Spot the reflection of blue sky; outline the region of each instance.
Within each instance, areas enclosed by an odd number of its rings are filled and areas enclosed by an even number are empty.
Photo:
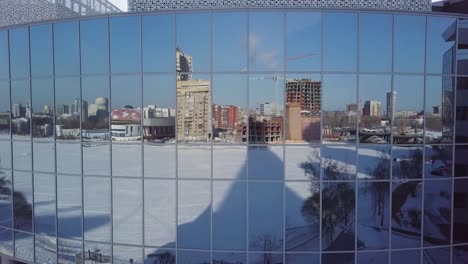
[[[126,73],[141,72],[141,64],[140,57],[141,59],[140,28],[140,20],[138,16],[126,16],[122,17],[116,17],[110,18],[110,41],[111,63],[111,69],[112,73]]]
[[[104,74],[108,73],[109,69],[108,42],[107,32],[108,26],[106,19],[94,19],[92,20],[84,20],[80,22],[81,51],[81,64],[82,74]]]
[[[427,30],[427,50],[426,67],[428,73],[442,73],[443,57],[445,52],[447,52],[450,48],[454,46],[454,41],[446,42],[443,37],[444,32],[456,21],[455,18],[435,17],[428,17],[427,22],[428,29]]]
[[[360,40],[359,59],[359,68],[361,72],[391,72],[392,62],[392,38],[393,16],[389,14],[368,14],[362,13],[360,16],[360,29],[359,36]]]
[[[95,98],[100,97],[104,97],[109,98],[109,78],[105,76],[97,76],[95,77],[83,77],[82,80],[82,98],[90,104],[92,104],[95,102]]]
[[[43,108],[44,105],[47,104],[51,106],[53,106],[54,95],[53,84],[53,79],[33,79],[31,83],[32,96],[32,100],[33,112],[38,113],[38,112],[42,112]]]
[[[122,108],[127,105],[131,105],[134,109],[141,108],[141,76],[113,76],[111,79],[111,109],[117,109]],[[135,89],[136,86],[140,89]]]
[[[54,55],[55,71],[55,75],[78,75],[80,70],[79,39],[79,31],[78,22],[72,21],[68,22],[56,23],[54,25]]]
[[[359,99],[361,103],[361,107],[363,107],[366,101],[371,100],[376,100],[381,102],[381,107],[383,112],[386,111],[386,99],[387,93],[391,91],[391,75],[359,75]]]
[[[247,75],[214,75],[212,80],[213,100],[213,104],[231,105],[235,105],[244,108],[247,106]]]
[[[175,42],[175,37],[174,24],[175,20],[174,15],[156,15],[152,16],[142,16],[142,35],[143,57],[143,72],[173,72],[175,67],[175,56],[174,52]]]
[[[11,58],[10,62],[11,78],[23,78],[29,76],[29,59],[28,28],[16,28],[18,29],[13,29],[9,31],[10,47],[10,58]]]
[[[204,72],[210,72],[210,14],[178,14],[176,18],[177,20],[177,27],[176,31],[177,45],[183,52],[191,56],[193,61],[193,71]]]
[[[441,106],[442,104],[442,77],[434,76],[428,76],[426,79],[426,89],[425,93],[426,99],[425,106],[426,112],[431,113],[432,113],[433,109],[432,107],[437,106]]]
[[[5,79],[9,78],[9,73],[8,54],[8,50],[7,35],[7,31],[0,31],[0,79]]]
[[[394,77],[394,91],[396,91],[396,104],[395,111],[422,111],[424,102],[424,76],[412,76],[398,75]]]
[[[395,23],[394,55],[394,72],[417,72],[422,73],[424,70],[424,63],[425,51],[423,47],[425,46],[425,16],[403,15],[396,15],[394,23]]]
[[[49,24],[44,25],[34,26],[30,28],[31,52],[31,73],[32,77],[41,76],[51,76],[53,71],[52,54],[53,53],[52,46],[52,26]]]
[[[176,92],[174,88],[176,83],[175,79],[175,75],[146,75],[143,79],[143,106],[145,107],[149,105],[155,105],[158,107],[176,109]]]
[[[325,111],[346,110],[346,105],[358,103],[356,99],[357,93],[357,80],[356,75],[352,74],[327,74],[323,76],[323,84],[324,88],[323,93],[323,103],[322,107]]]
[[[249,75],[249,107],[252,111],[259,107],[259,104],[267,102],[278,103],[281,110],[284,100],[284,80],[283,75],[272,75],[267,74],[263,75]],[[273,82],[273,77],[278,77],[276,87],[274,80]]]
[[[71,104],[73,103],[75,99],[80,98],[80,83],[79,78],[57,78],[55,81],[55,99],[56,105],[67,104]],[[43,98],[46,100],[48,99]],[[46,102],[49,103],[51,102]]]

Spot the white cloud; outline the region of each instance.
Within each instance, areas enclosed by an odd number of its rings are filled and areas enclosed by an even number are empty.
[[[123,11],[127,11],[127,0],[110,0],[110,2],[114,4],[116,6]]]

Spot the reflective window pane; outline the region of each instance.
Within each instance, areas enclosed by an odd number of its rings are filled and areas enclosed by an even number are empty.
[[[230,179],[245,180],[247,177],[247,147],[243,146],[213,146],[213,178],[222,179]]]
[[[83,150],[83,174],[88,175],[111,176],[110,166],[111,168],[110,153],[111,149],[109,144],[105,143],[83,143],[82,152]]]
[[[176,205],[176,182],[173,180],[151,180],[145,179],[144,183],[145,193],[145,197],[144,220],[145,224],[144,228],[145,238],[145,245],[167,247],[175,247],[176,235],[176,213],[175,209]]]
[[[363,146],[361,145],[358,150],[358,180],[384,180],[390,178],[390,170],[391,158],[390,153],[391,149],[390,145],[369,145]]]
[[[75,141],[80,138],[80,125],[81,119],[87,112],[87,107],[85,104],[80,102],[80,78],[57,78],[55,81],[55,107],[56,129],[55,134],[57,140],[64,140]],[[84,115],[81,115],[82,111]]]
[[[141,83],[141,77],[135,76],[113,76],[111,79],[111,124],[112,140],[117,141],[141,141],[142,130],[141,127],[141,111],[142,99],[141,94],[142,90]],[[130,94],[129,91],[133,91]]]
[[[425,126],[426,128],[425,133],[426,143],[449,143],[453,141],[454,119],[454,86],[455,78],[451,76],[438,77],[434,76],[426,77],[425,104]]]
[[[135,244],[138,245],[142,244],[142,209],[142,181],[139,179],[133,179],[115,178],[112,185],[113,190],[112,194],[113,206],[113,243]]]
[[[355,75],[324,75],[323,101],[323,112],[322,137],[323,141],[335,142],[333,141],[356,142],[356,129],[358,116],[361,112],[360,106],[357,102],[357,79]]]
[[[322,147],[322,164],[321,162],[323,177],[324,180],[354,180],[356,177],[356,147],[353,145],[329,145]]]
[[[45,139],[53,139],[54,131],[54,88],[53,79],[33,79],[31,83],[32,97],[32,134],[33,138],[42,140]]]
[[[220,250],[246,250],[247,246],[246,234],[247,230],[247,183],[244,181],[213,181],[213,214],[212,218],[213,222],[212,230],[213,244],[213,249]]]
[[[468,143],[468,84],[468,78],[457,78],[457,84],[456,99],[457,97],[456,106],[456,122],[455,129],[456,129],[455,133],[456,143]]]
[[[54,236],[56,235],[56,188],[55,190],[56,183],[56,179],[54,174],[46,174],[36,173],[33,175],[34,179],[34,214],[35,222],[34,220],[35,227],[34,232],[36,233],[49,235]]]
[[[424,178],[430,178],[453,177],[452,169],[453,161],[453,146],[433,145],[426,145],[425,148]]]
[[[142,148],[141,144],[112,144],[112,176],[141,177],[143,172],[142,167]]]
[[[54,237],[40,235],[36,235],[35,238],[35,253],[36,263],[48,263],[53,264],[57,263],[56,251],[57,243],[57,239]]]
[[[34,237],[32,234],[28,233],[19,232],[15,231],[14,233],[15,257],[16,258],[20,260],[31,262],[35,261],[34,260],[34,254],[30,254],[35,251],[34,250]]]
[[[58,225],[57,236],[64,238],[75,238],[77,239],[82,237],[82,177],[72,176],[57,175],[57,203]]]
[[[456,177],[468,177],[468,163],[466,158],[468,154],[468,147],[466,146],[455,146],[455,163],[454,170],[455,168],[454,175]]]
[[[466,197],[468,197],[468,179],[454,179],[453,206],[453,243],[468,243],[468,235],[466,231],[468,221],[468,217],[466,214],[467,203],[466,202]]]
[[[285,123],[286,141],[287,143],[310,142],[315,142],[320,141],[320,137],[322,94],[322,84],[320,75],[288,75],[285,84],[285,96],[286,100],[285,111]]]
[[[176,262],[176,254],[174,250],[161,249],[155,248],[145,248],[145,263],[158,263],[158,261],[167,264],[175,264]]]
[[[107,18],[100,19],[84,20],[80,21],[81,57],[81,68],[82,74],[104,74],[109,72],[109,53],[108,22]]]
[[[287,40],[286,49],[287,47],[286,56],[286,69],[289,71],[321,71],[321,22],[322,18],[321,13],[315,12],[288,12],[286,15],[286,42]]]
[[[140,247],[120,246],[114,245],[113,248],[113,256],[112,263],[121,264],[125,264],[129,263],[136,264],[143,264],[142,257],[142,248]]]
[[[393,105],[389,101],[391,94],[391,76],[383,75],[359,75],[359,109],[360,113],[359,114],[359,143],[368,143],[381,144],[390,143],[391,133],[391,118],[388,114],[392,112],[391,106]]]
[[[79,36],[79,25],[77,21],[69,21],[71,22],[55,23],[53,24],[54,46],[54,53],[55,75],[79,75],[80,73]]]
[[[0,138],[3,139],[10,139],[10,121],[11,117],[10,102],[10,83],[7,81],[0,81]]]
[[[2,197],[0,201],[0,227],[13,228],[12,224],[13,220],[13,196],[14,196],[12,188],[12,173],[8,172],[0,171],[0,190]],[[7,231],[0,228],[0,240],[1,241],[7,241]],[[1,249],[2,247],[0,246],[0,252],[2,252]],[[5,240],[1,239],[1,238],[5,238]],[[2,242],[0,242],[1,246]]]
[[[246,253],[242,252],[213,252],[212,257],[212,263],[236,263],[240,264],[247,263],[247,257]]]
[[[142,16],[142,33],[143,63],[143,72],[173,72],[175,68],[175,64],[173,55],[175,50],[175,23],[174,15],[170,14],[166,15],[162,15]]]
[[[85,249],[84,258],[87,260],[106,262],[111,262],[112,260],[111,247],[113,246],[110,244],[99,243],[93,242],[86,242],[85,240],[84,249]]]
[[[455,62],[456,48],[455,44],[456,38],[456,19],[447,17],[427,17],[427,41],[426,64],[426,72],[431,73],[449,75],[455,74]]]
[[[109,87],[109,77],[85,77],[81,79],[82,83],[82,116],[81,120],[82,124],[82,136],[84,141],[106,141],[110,140],[109,129],[109,98],[110,94]]]
[[[394,87],[391,95],[387,95],[390,102],[392,112],[393,120],[393,141],[397,144],[407,144],[422,143],[423,129],[424,97],[424,78],[421,76],[401,76],[394,76]]]
[[[320,184],[317,182],[312,182],[308,183],[304,182],[287,182],[285,192],[285,227],[286,251],[296,251],[300,252],[315,251],[319,251],[320,237]]]
[[[424,254],[423,260],[423,264],[428,264],[431,262],[429,261],[434,261],[438,263],[446,263],[450,262],[451,254],[452,256],[451,252],[450,247],[444,247],[440,248],[430,248],[424,249],[423,255]],[[456,257],[454,257],[455,261],[452,262],[456,264]],[[456,253],[452,254],[455,255],[455,254]]]
[[[214,75],[212,83],[213,87],[213,96],[212,117],[214,142],[219,143],[230,144],[244,142],[246,141],[246,136],[242,132],[247,123],[247,75]]]
[[[421,147],[407,146],[402,146],[398,147],[394,146],[392,152],[393,157],[392,158],[393,162],[392,163],[392,174],[393,172],[392,179],[419,179],[422,177],[423,155],[423,151]]]
[[[126,73],[141,72],[141,55],[140,16],[123,16],[121,17],[112,17],[109,19],[110,27],[110,47],[111,63],[110,65],[112,73]]]
[[[337,263],[350,264],[354,264],[355,262],[355,254],[353,253],[329,253],[325,254],[322,254],[321,259],[321,263],[324,264],[333,264]]]
[[[149,177],[162,178],[176,178],[176,146],[172,144],[168,144],[164,145],[156,144],[144,143],[144,177],[151,178]]]
[[[466,38],[468,31],[468,19],[459,19],[458,22],[458,34],[457,61],[457,71],[458,75],[467,75],[468,73],[468,48],[467,46],[468,42],[468,38]]]
[[[84,201],[84,239],[87,240],[107,242],[110,242],[111,232],[111,186],[109,178],[97,177],[84,177],[84,191],[83,195]]]
[[[0,254],[2,254],[6,256],[11,256],[11,258],[14,254],[13,241],[13,231],[10,229],[8,229],[0,227]]]
[[[362,72],[392,72],[392,38],[393,16],[390,14],[382,14],[360,13],[359,29],[359,70]]]
[[[29,80],[21,80],[17,81],[11,81],[11,103],[12,125],[12,133],[14,138],[30,139],[30,129],[31,109],[30,84]]]
[[[250,65],[249,70],[254,72],[265,71],[280,71],[284,69],[284,14],[279,12],[251,12],[249,15],[249,65]]]
[[[284,180],[284,158],[283,156],[284,150],[283,146],[249,146],[248,151],[248,171],[249,179],[256,180]],[[268,166],[261,166],[264,164],[268,164]]]
[[[145,141],[149,141],[159,143],[171,143],[175,141],[176,111],[176,106],[175,75],[147,75],[143,77],[143,131]]]
[[[337,183],[323,183],[321,188],[322,194],[322,250],[328,251],[332,251],[355,250],[355,225],[353,224],[355,220],[355,198],[356,200],[355,184],[351,182],[341,182]],[[332,264],[337,262],[328,262]],[[334,259],[331,255],[330,258]]]
[[[9,62],[8,41],[8,31],[4,30],[6,31],[0,31],[0,79],[8,79],[9,77]]]
[[[390,182],[383,181],[373,182],[370,181],[358,183],[358,202],[357,219],[358,223],[357,228],[357,238],[359,245],[359,250],[388,249],[389,237],[390,205]]]
[[[33,182],[31,173],[23,172],[13,172],[14,185],[13,196],[14,218],[14,229],[30,232],[32,232],[33,218],[32,220],[33,204]]]
[[[281,182],[249,182],[248,191],[248,203],[249,249],[253,251],[283,251],[283,215],[284,211],[283,206],[283,198],[284,184]]]
[[[423,238],[426,246],[443,245],[450,244],[451,238],[450,232],[451,226],[451,221],[452,203],[451,205],[452,197],[452,180],[427,180],[424,184],[424,221]]]
[[[263,252],[259,253],[249,253],[248,257],[249,259],[249,263],[255,264],[270,263],[282,263],[283,259],[283,254],[279,253]]]
[[[389,252],[361,252],[357,253],[357,263],[361,263],[370,264],[374,263],[377,264],[388,264],[389,262]]]
[[[212,46],[213,58],[213,71],[218,72],[226,71],[239,72],[245,72],[247,68],[247,14],[239,12],[227,13],[213,13],[212,20],[213,48]]]
[[[23,27],[21,28],[13,29],[9,31],[9,35],[10,59],[10,64],[11,78],[28,78],[30,74],[30,63],[29,65],[30,58],[29,49],[29,32],[28,27]]]
[[[31,142],[21,141],[14,141],[13,144],[13,151],[12,155],[13,163],[13,169],[18,170],[22,170],[31,171],[32,169],[32,149]]]
[[[404,251],[392,251],[391,254],[391,264],[408,263],[419,263],[421,258],[421,251],[419,250],[406,250]]]
[[[57,173],[81,175],[82,170],[81,157],[81,145],[73,143],[74,144],[58,143],[56,146],[56,153]]]
[[[210,263],[211,255],[212,254],[208,251],[202,252],[204,251],[198,251],[182,250],[178,250],[177,255],[177,263],[191,264],[206,263]]]
[[[44,24],[46,25],[31,26],[30,30],[31,70],[31,77],[44,76],[52,76],[53,72],[53,61],[52,28],[52,24]]]
[[[180,142],[203,142],[210,141],[212,137],[211,113],[212,109],[211,98],[211,88],[210,77],[207,75],[201,75],[181,74],[177,76],[177,120],[177,140]]]
[[[0,169],[11,169],[12,155],[11,146],[11,142],[9,141],[0,141]]]
[[[249,125],[248,129],[249,137],[248,142],[252,144],[273,143],[282,143],[284,139],[283,130],[284,128],[283,123],[284,119],[283,114],[284,97],[283,95],[285,90],[280,87],[284,87],[284,78],[282,74],[268,75],[249,75]]]
[[[314,146],[315,147],[303,146],[286,146],[285,155],[285,178],[288,180],[295,180],[312,181],[320,179],[320,147]]]
[[[415,248],[420,246],[421,241],[422,199],[422,181],[408,181],[406,182],[392,182],[392,213],[391,220],[392,218],[391,227],[391,248],[394,249]],[[405,263],[406,260],[403,259],[399,262],[394,263]],[[393,260],[393,254],[392,256],[392,262]]]
[[[60,239],[59,237],[58,242],[58,259],[59,263],[64,264],[75,264],[76,262],[76,258],[82,258],[83,254],[83,243],[82,241],[65,239]]]
[[[210,249],[211,225],[211,208],[211,185],[210,181],[184,181],[178,180],[178,221],[177,234],[178,248],[205,249]],[[190,262],[181,262],[185,264]]]
[[[424,72],[425,52],[425,45],[426,17],[424,16],[408,15],[395,15],[394,28],[394,72],[403,72],[420,73]]]
[[[175,52],[176,56],[176,69],[177,73],[202,72],[208,72],[211,70],[210,41],[211,37],[210,30],[211,15],[206,13],[196,13],[192,14],[176,14],[176,31],[177,47]]]
[[[323,69],[326,71],[341,71],[354,72],[357,68],[358,19],[358,15],[354,13],[342,13],[335,12],[331,13],[323,13]]]
[[[298,253],[288,253],[290,254],[286,254],[285,259],[286,260],[285,264],[293,264],[312,263],[320,263],[320,254],[316,254]]]
[[[211,145],[200,145],[196,146],[182,145],[178,145],[178,178],[211,178]]]

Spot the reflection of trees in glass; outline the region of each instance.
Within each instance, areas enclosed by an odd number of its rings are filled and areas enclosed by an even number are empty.
[[[389,193],[389,182],[379,181],[374,182],[370,182],[366,184],[365,192],[370,193],[373,198],[372,201],[374,211],[374,215],[380,216],[380,226],[382,227],[384,226],[385,212],[384,208],[388,201]],[[389,166],[388,161],[385,154],[381,153],[381,158],[376,167],[372,170],[368,171],[369,175],[373,176],[373,179],[378,180],[385,180],[389,178]]]
[[[13,201],[15,220],[15,228],[18,228],[32,224],[32,206],[27,201],[26,197],[22,193],[14,191],[13,194]],[[0,199],[7,200],[11,199],[12,190],[11,187],[11,181],[7,179],[4,172],[0,170]]]
[[[175,255],[168,251],[161,253],[153,253],[147,256],[145,263],[152,264],[174,264],[175,262]]]
[[[408,201],[409,199],[413,199],[418,198],[418,187],[421,183],[418,181],[412,181],[408,182],[404,182],[398,185],[392,193],[392,219],[398,224],[400,229],[409,226],[420,230],[421,224],[421,209],[419,205],[415,207],[407,208],[406,210],[402,209]]]
[[[398,158],[394,158],[394,170],[396,170],[398,174],[393,177],[400,178],[413,179],[422,177],[423,155],[422,150],[418,148],[419,149],[411,149],[407,151],[406,157]]]

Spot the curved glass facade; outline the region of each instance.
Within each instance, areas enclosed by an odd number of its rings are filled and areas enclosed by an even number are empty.
[[[45,23],[0,30],[0,259],[13,258],[21,262],[50,263],[150,263],[162,264],[237,263],[367,263],[468,263],[468,63],[468,18],[437,14],[303,9],[240,9],[236,10],[185,11],[105,16]]]

